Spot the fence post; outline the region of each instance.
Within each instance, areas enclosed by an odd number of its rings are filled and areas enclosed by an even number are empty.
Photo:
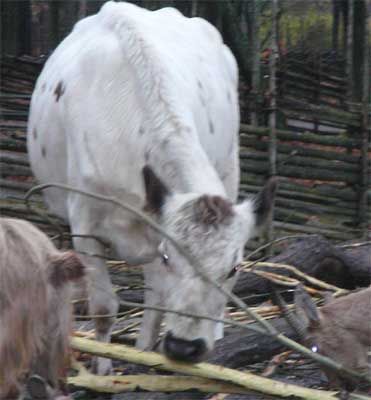
[[[367,194],[370,175],[370,171],[368,155],[368,148],[370,141],[370,122],[369,113],[371,112],[370,107],[370,77],[369,73],[370,55],[369,46],[367,8],[366,10],[366,15],[364,19],[364,34],[363,69],[363,76],[362,111],[361,138],[361,173],[359,197],[358,212],[359,225],[362,231],[362,237],[366,239],[368,234],[368,192]]]
[[[269,88],[270,98],[270,103],[269,126],[270,130],[269,153],[269,171],[271,176],[276,175],[277,144],[276,133],[276,113],[277,101],[276,97],[277,93],[276,86],[277,60],[278,56],[277,33],[278,0],[273,0],[272,5],[272,24],[271,45],[271,49],[269,62],[270,76]]]
[[[251,91],[254,96],[254,101],[253,110],[251,113],[251,124],[254,126],[258,126],[258,106],[260,95],[260,78],[260,39],[259,35],[260,21],[260,13],[261,7],[260,0],[254,0],[252,10],[253,8],[252,29],[252,91]]]
[[[352,101],[353,99],[354,84],[353,63],[353,48],[354,26],[354,0],[349,0],[348,7],[348,17],[347,34],[346,65],[347,87],[347,97],[348,101]]]
[[[278,48],[277,37],[278,20],[277,22],[278,14],[278,6],[279,8],[278,0],[272,0],[272,22],[271,45],[271,49],[269,62],[270,76],[269,88],[270,98],[269,130],[269,175],[274,177],[277,173],[277,121],[277,102],[276,95],[277,97],[276,78],[277,70]],[[270,242],[273,238],[273,218],[271,217],[267,231],[266,239]]]

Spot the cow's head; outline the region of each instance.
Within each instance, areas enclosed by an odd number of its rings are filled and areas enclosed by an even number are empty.
[[[164,229],[175,239],[201,264],[203,272],[231,291],[236,279],[238,267],[242,260],[244,246],[248,239],[254,236],[267,219],[272,209],[276,184],[274,180],[270,180],[258,197],[235,205],[222,196],[210,195],[172,193],[147,165],[143,170],[147,201],[146,208],[155,213]],[[155,291],[162,300],[162,305],[169,309],[219,318],[223,316],[227,299],[222,293],[199,276],[188,260],[179,253],[172,243],[163,238],[158,249],[162,264],[160,284],[154,285],[151,289]],[[204,358],[214,345],[220,325],[210,320],[190,318],[168,313],[165,316],[166,331],[162,346],[165,354],[172,359],[196,362]]]

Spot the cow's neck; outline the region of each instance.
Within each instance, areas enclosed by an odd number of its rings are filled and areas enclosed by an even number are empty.
[[[188,193],[213,194],[226,196],[225,188],[217,172],[203,149],[199,143],[197,138],[193,137],[188,133],[188,137],[179,133],[176,138],[169,137],[166,144],[166,147],[158,151],[159,156],[155,163],[160,166],[160,172],[165,182],[174,190],[181,193]]]

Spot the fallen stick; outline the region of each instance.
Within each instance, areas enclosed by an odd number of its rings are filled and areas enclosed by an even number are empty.
[[[175,362],[170,360],[159,354],[152,352],[144,352],[128,346],[109,344],[87,339],[76,337],[71,337],[71,345],[73,349],[93,354],[98,356],[111,358],[149,366],[153,368],[181,373],[206,378],[225,381],[239,385],[247,389],[270,395],[284,397],[292,397],[309,400],[335,400],[337,392],[321,391],[284,383],[261,377],[248,372],[242,372],[224,367],[206,363],[190,364]]]
[[[321,280],[307,274],[301,271],[293,266],[279,263],[265,262],[253,262],[255,263],[247,262],[242,263],[242,271],[248,272],[252,272],[257,273],[256,268],[263,267],[278,269],[281,269],[289,271],[293,273],[297,276],[304,279],[308,282],[319,287],[324,290],[333,291],[338,294],[344,294],[349,293],[349,291],[327,283]],[[292,280],[294,278],[290,278],[282,276],[282,279],[288,281]],[[263,272],[262,270],[258,272]]]
[[[142,374],[138,375],[112,376],[99,376],[88,373],[82,373],[75,377],[68,378],[68,384],[77,387],[82,387],[100,393],[117,393],[137,391],[139,390],[157,392],[181,392],[191,390],[197,390],[204,393],[219,393],[242,394],[248,393],[248,391],[242,387],[235,385],[204,378],[184,376],[172,376],[146,375]]]

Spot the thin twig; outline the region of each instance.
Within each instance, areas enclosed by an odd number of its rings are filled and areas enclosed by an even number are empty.
[[[159,306],[151,306],[140,303],[125,301],[120,301],[120,304],[126,306],[141,308],[156,311],[167,313],[171,313],[190,318],[210,320],[210,321],[223,323],[242,328],[256,332],[260,334],[266,334],[270,336],[267,332],[259,328],[254,326],[250,326],[230,319],[216,318],[204,315],[174,310]],[[102,314],[78,316],[80,320],[81,319],[109,318],[113,317],[117,317],[124,314],[126,315],[127,311],[123,313],[109,314]]]
[[[243,262],[241,270],[249,272],[252,267],[255,267],[251,272],[254,272],[254,269],[261,267],[282,269],[287,270],[293,273],[299,277],[304,279],[310,283],[323,289],[332,291],[338,294],[344,294],[349,293],[349,291],[327,283],[323,281],[308,275],[299,270],[295,267],[290,265],[285,264],[265,262],[254,263],[249,263]]]

